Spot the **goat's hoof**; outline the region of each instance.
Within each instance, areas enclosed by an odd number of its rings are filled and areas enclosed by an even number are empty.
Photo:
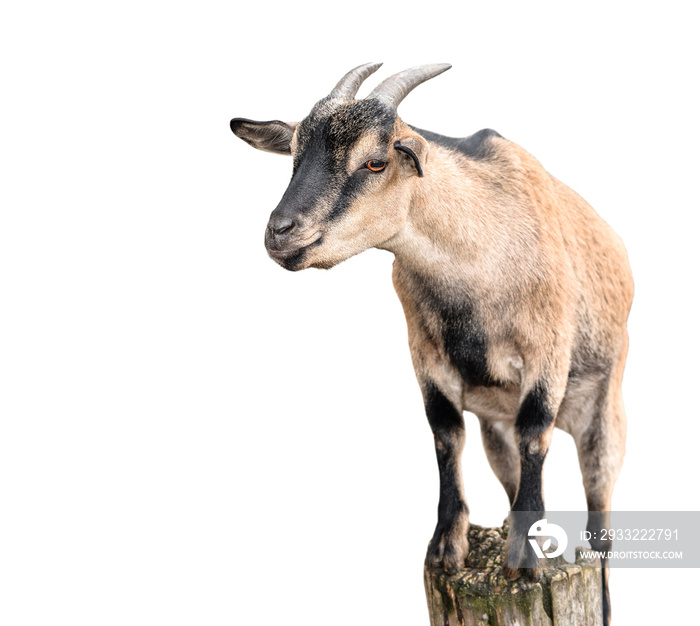
[[[457,573],[465,568],[466,561],[468,554],[468,543],[466,546],[459,549],[447,549],[443,557],[443,568],[448,574],[453,575]]]
[[[542,569],[539,567],[535,567],[531,568],[525,568],[525,573],[527,578],[533,582],[537,582],[541,580],[542,576]]]
[[[533,582],[537,582],[541,580],[542,576],[542,569],[538,567],[512,568],[504,565],[503,570],[503,574],[506,579],[510,581],[516,581],[521,575]]]
[[[469,551],[469,545],[466,533],[457,537],[450,537],[446,538],[447,533],[444,533],[437,541],[434,536],[429,545],[426,557],[426,567],[430,569],[438,568],[442,569],[449,574],[453,575],[464,569]]]

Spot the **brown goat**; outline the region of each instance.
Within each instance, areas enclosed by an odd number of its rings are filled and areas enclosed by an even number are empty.
[[[426,556],[428,567],[440,566],[452,574],[463,567],[467,553],[468,510],[463,491],[461,471],[465,410],[477,414],[489,463],[506,491],[514,511],[530,512],[529,521],[543,517],[542,468],[555,425],[574,436],[589,508],[589,530],[608,526],[612,492],[624,455],[626,420],[620,392],[628,342],[626,324],[633,294],[633,282],[624,246],[615,233],[580,196],[550,175],[528,152],[489,129],[463,139],[448,138],[407,125],[396,114],[397,105],[414,87],[448,69],[449,65],[428,65],[403,72],[384,81],[364,100],[353,99],[360,85],[380,64],[367,64],[349,72],[301,123],[259,122],[238,118],[231,121],[232,132],[258,149],[293,155],[293,177],[278,207],[272,212],[265,236],[269,255],[286,269],[328,268],[372,246],[394,253],[393,282],[407,319],[411,355],[435,441],[440,479],[438,522]],[[523,555],[520,563],[531,578],[540,577],[539,563],[525,551],[525,527],[511,529],[509,553]],[[610,620],[607,568],[603,565],[604,619]],[[512,579],[521,572],[511,564],[503,570]],[[593,549],[608,550],[609,542],[593,541]]]

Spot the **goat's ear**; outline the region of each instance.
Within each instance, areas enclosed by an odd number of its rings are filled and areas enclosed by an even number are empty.
[[[409,136],[394,142],[394,148],[404,155],[404,163],[408,166],[414,168],[419,177],[423,177],[424,173],[424,168],[426,164],[429,150],[427,141],[419,136]]]
[[[237,136],[255,148],[262,150],[279,154],[291,154],[290,143],[297,123],[286,123],[278,120],[268,121],[256,121],[243,118],[233,118],[230,123],[231,130]]]

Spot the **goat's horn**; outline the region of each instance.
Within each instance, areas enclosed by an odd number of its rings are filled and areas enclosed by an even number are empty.
[[[420,84],[438,75],[451,68],[451,64],[431,64],[420,66],[403,71],[386,79],[375,88],[367,98],[377,99],[385,103],[395,110],[403,99],[416,87]]]
[[[331,92],[329,97],[336,98],[353,99],[363,82],[383,64],[381,63],[369,63],[357,67],[346,74],[337,84]]]

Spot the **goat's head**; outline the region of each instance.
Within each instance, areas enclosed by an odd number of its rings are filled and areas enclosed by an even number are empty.
[[[353,99],[362,82],[382,64],[366,64],[347,73],[328,96],[318,102],[300,124],[277,121],[259,122],[241,118],[231,119],[231,129],[239,137],[257,149],[293,156],[293,176],[277,208],[272,212],[265,234],[265,242],[269,255],[287,270],[299,270],[309,267],[328,268],[370,247],[381,246],[400,231],[405,222],[414,185],[423,172],[428,154],[427,141],[398,118],[396,111],[398,104],[416,86],[450,68],[448,64],[427,65],[404,71],[385,80],[364,100]]]

